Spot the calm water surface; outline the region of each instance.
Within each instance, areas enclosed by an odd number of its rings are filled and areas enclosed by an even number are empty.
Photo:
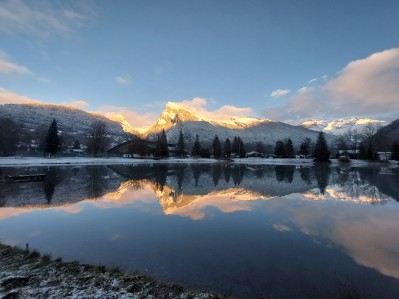
[[[140,165],[1,168],[2,174],[47,173],[45,182],[0,183],[0,242],[25,247],[26,243],[44,253],[70,260],[77,260],[87,263],[98,263],[133,271],[146,272],[156,278],[193,288],[211,290],[244,298],[335,298],[348,288],[368,298],[399,298],[399,169],[379,167],[347,168],[280,166],[209,165]]]

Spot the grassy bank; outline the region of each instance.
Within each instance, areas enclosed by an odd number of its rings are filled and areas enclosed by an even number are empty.
[[[31,251],[0,244],[0,298],[126,298],[227,298],[215,294],[185,290],[181,286],[159,282],[145,275],[121,272],[118,268],[108,269],[103,266],[87,265],[76,262],[63,262],[61,258],[53,259],[48,255],[41,255],[36,251]]]

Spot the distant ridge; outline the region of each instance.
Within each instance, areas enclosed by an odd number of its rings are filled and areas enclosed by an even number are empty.
[[[112,120],[100,114],[86,112],[77,108],[62,105],[29,103],[30,104],[6,104],[0,105],[0,117],[7,117],[23,125],[26,130],[33,132],[40,127],[48,127],[54,118],[57,120],[58,128],[60,132],[64,132],[70,135],[73,135],[82,140],[87,138],[87,133],[90,126],[94,121],[101,121],[106,123],[112,144],[117,144],[127,139],[127,134],[120,123]]]
[[[366,125],[371,124],[378,124],[384,127],[388,122],[379,120],[364,118],[352,117],[350,118],[343,118],[336,120],[330,120],[314,119],[303,121],[300,125],[302,127],[317,131],[321,131],[332,134],[336,135],[340,135],[346,133],[349,129],[361,131]]]

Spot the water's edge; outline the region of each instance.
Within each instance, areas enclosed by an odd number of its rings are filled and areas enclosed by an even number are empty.
[[[124,272],[117,268],[107,268],[101,265],[94,265],[82,264],[76,261],[72,262],[64,262],[61,258],[53,259],[47,254],[42,255],[36,250],[32,251],[6,245],[0,243],[0,282],[0,294],[2,298],[20,298],[45,297],[63,298],[68,297],[113,298],[141,298],[145,297],[162,298],[233,298],[206,292],[188,290],[176,284],[170,284],[158,281],[146,275]]]

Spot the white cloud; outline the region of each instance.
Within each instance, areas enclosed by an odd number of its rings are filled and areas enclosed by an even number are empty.
[[[291,97],[288,103],[280,108],[271,108],[265,110],[265,116],[281,120],[294,119],[299,120],[312,117],[329,118],[336,118],[350,116],[361,116],[388,119],[397,118],[397,111],[399,111],[399,48],[396,48],[375,53],[368,57],[351,62],[338,72],[337,76],[333,78],[326,75],[321,77],[324,82],[318,86],[300,88],[297,93]]]
[[[78,99],[76,100],[72,100],[63,104],[64,105],[74,107],[79,109],[83,109],[83,110],[87,108],[89,105],[89,103],[83,100],[78,100]]]
[[[2,52],[0,52],[0,73],[13,73],[26,74],[30,74],[31,72],[29,69],[23,66],[20,66],[15,63],[8,60],[6,54]]]
[[[137,112],[133,109],[125,107],[121,107],[109,105],[107,105],[99,108],[96,112],[100,113],[104,115],[109,118],[116,115],[122,115],[128,122],[133,128],[141,129],[145,129],[151,126],[157,119],[158,115],[151,112],[147,112],[141,113]]]
[[[205,118],[215,120],[227,120],[232,118],[249,117],[253,114],[253,109],[248,107],[244,108],[237,107],[230,105],[225,105],[213,111],[209,111],[205,108],[208,103],[207,99],[202,98],[198,97],[193,99],[179,102],[175,102],[176,104]]]
[[[318,81],[318,78],[314,78],[308,81],[309,85],[310,84],[314,83]]]
[[[28,97],[14,93],[2,88],[0,88],[0,104],[14,104],[33,103],[40,103],[40,101],[32,99]]]
[[[32,34],[42,37],[46,37],[50,35],[67,35],[71,33],[74,27],[81,26],[87,18],[86,15],[91,16],[95,14],[94,10],[83,2],[57,2],[44,0],[44,1],[35,3],[27,1],[15,0],[7,0],[0,3],[0,30],[9,34],[21,34],[19,33]],[[67,9],[62,8],[67,6]]]
[[[131,83],[131,79],[127,76],[117,76],[113,79],[115,79],[115,82],[121,85],[127,85]]]
[[[331,105],[334,110],[342,111],[348,109],[355,110],[361,113],[379,112],[382,113],[399,110],[399,48],[396,48],[375,53],[366,58],[357,60],[350,63],[342,69],[337,77],[328,81],[322,88],[327,92],[331,98]]]
[[[279,97],[287,94],[290,93],[290,90],[286,89],[276,89],[278,90],[274,90],[271,94],[272,97]]]
[[[297,93],[305,93],[310,91],[314,89],[312,87],[308,87],[304,86],[297,90]]]

